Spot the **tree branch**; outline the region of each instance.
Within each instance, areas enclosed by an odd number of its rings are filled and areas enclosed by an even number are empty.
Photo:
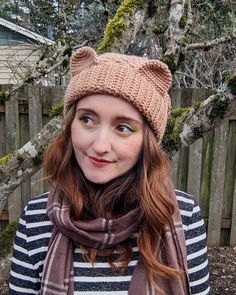
[[[41,166],[44,151],[47,147],[53,138],[59,133],[62,128],[62,119],[58,117],[55,117],[43,128],[41,132],[36,135],[32,140],[28,142],[21,148],[17,151],[12,154],[5,157],[1,159],[0,172],[0,213],[1,213],[5,205],[8,198],[13,191],[23,182],[39,170]]]
[[[172,116],[168,121],[166,131],[162,143],[163,148],[171,157],[180,149],[186,146],[188,146],[209,131],[213,129],[221,123],[224,119],[229,117],[236,112],[236,73],[235,73],[221,86],[217,92],[201,103],[197,103],[194,107],[178,109],[172,111]]]
[[[102,53],[107,51],[111,51],[116,52],[125,53],[130,44],[135,37],[143,23],[147,10],[147,3],[145,4],[146,1],[142,0],[124,0],[118,9],[113,19],[109,21],[104,32],[104,37],[102,43],[98,47],[97,52]]]
[[[172,73],[175,69],[179,58],[180,49],[180,45],[182,42],[182,38],[183,38],[187,21],[184,17],[184,1],[182,0],[172,0],[171,3],[169,11],[169,20],[168,35],[168,39],[166,47],[166,50],[164,54],[163,61],[166,62],[172,71]],[[183,25],[183,21],[184,19],[184,23]]]
[[[207,49],[212,48],[212,47],[220,44],[229,42],[236,38],[236,30],[235,30],[227,36],[214,39],[214,40],[203,42],[195,43],[187,45],[183,48],[187,51],[199,49]]]
[[[51,46],[50,49],[50,53],[53,53],[54,58],[53,56],[54,61],[52,66],[48,68],[43,64],[45,64],[49,63],[50,65],[49,59],[52,58],[52,54],[46,54],[47,56],[41,62],[43,65],[38,67],[31,75],[28,74],[24,77],[16,84],[12,86],[10,90],[5,93],[5,100],[6,100],[12,95],[21,89],[22,87],[33,83],[46,75],[47,75],[57,69],[58,67],[63,65],[65,69],[64,74],[69,70],[69,61],[72,51],[82,47],[86,45],[91,40],[87,40],[82,43],[83,44],[78,44],[72,47],[66,46],[62,48],[58,48],[55,46]]]
[[[194,76],[183,72],[177,71],[175,73],[176,75],[180,75],[184,76],[189,77],[194,80],[198,82],[203,88],[208,88],[210,87],[204,84],[198,79]],[[194,87],[192,88],[197,88],[195,87]]]

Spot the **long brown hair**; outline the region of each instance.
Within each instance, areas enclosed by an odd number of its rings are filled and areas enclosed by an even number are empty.
[[[165,187],[165,182],[171,182],[170,177],[170,161],[161,149],[158,144],[155,137],[148,124],[145,123],[143,148],[137,163],[132,169],[121,176],[102,185],[92,183],[86,179],[77,162],[73,150],[71,139],[71,125],[74,118],[76,107],[76,103],[74,103],[65,117],[64,129],[49,147],[46,152],[44,158],[44,163],[47,173],[47,179],[51,182],[55,182],[63,193],[70,201],[73,209],[72,214],[75,219],[91,219],[101,217],[111,219],[119,217],[135,208],[139,208],[141,213],[141,233],[138,238],[137,241],[141,256],[147,269],[148,279],[155,289],[161,294],[165,294],[156,284],[154,278],[158,276],[166,278],[179,275],[180,271],[169,267],[157,261],[154,253],[157,243],[161,236],[164,226],[171,223],[171,217],[174,211],[174,206],[166,192]],[[106,254],[113,269],[117,270],[115,262],[119,262],[119,269],[125,269],[132,257],[132,249],[130,239],[114,247],[121,253],[118,260],[112,261],[112,251],[104,251],[103,254]],[[92,262],[96,262],[96,256],[101,254],[100,250],[83,247],[87,251],[86,258]]]

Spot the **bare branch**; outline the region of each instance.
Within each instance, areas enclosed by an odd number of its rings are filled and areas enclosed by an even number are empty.
[[[176,74],[189,77],[194,80],[196,81],[205,88],[209,88],[210,87],[204,84],[198,79],[194,76],[183,72],[177,71],[174,73]]]
[[[187,51],[199,49],[208,49],[220,44],[229,42],[236,38],[236,31],[235,29],[232,33],[227,36],[214,39],[214,40],[202,42],[186,45],[184,49]]]
[[[66,46],[62,48],[50,47],[50,52],[54,52],[55,59],[54,63],[51,67],[47,68],[47,66],[41,66],[36,69],[31,75],[27,74],[27,75],[22,77],[22,78],[17,84],[13,85],[11,89],[7,92],[6,91],[5,96],[8,98],[24,86],[31,84],[32,84],[36,81],[52,72],[62,65],[65,67],[64,74],[69,70],[69,59],[72,51],[76,49],[80,48],[86,45],[90,40],[85,40],[82,44],[78,44],[71,48],[67,46]],[[42,61],[43,64],[47,64],[48,58],[47,56],[44,61]]]

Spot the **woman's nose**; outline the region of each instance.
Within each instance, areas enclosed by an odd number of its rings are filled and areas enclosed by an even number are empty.
[[[101,131],[96,134],[96,135],[93,142],[92,147],[95,153],[99,154],[103,154],[111,151],[111,140],[109,134],[110,133],[105,131]]]

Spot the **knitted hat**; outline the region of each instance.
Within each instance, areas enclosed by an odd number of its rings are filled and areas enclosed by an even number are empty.
[[[168,93],[171,83],[171,74],[167,66],[158,60],[148,60],[141,57],[125,55],[113,53],[106,53],[98,56],[94,49],[88,47],[84,47],[77,50],[72,57],[71,64],[71,73],[72,77],[65,94],[64,115],[68,112],[73,103],[86,96],[94,94],[107,94],[117,96],[125,100],[135,106],[146,119],[150,125],[159,143],[163,136],[170,107],[170,98]]]

